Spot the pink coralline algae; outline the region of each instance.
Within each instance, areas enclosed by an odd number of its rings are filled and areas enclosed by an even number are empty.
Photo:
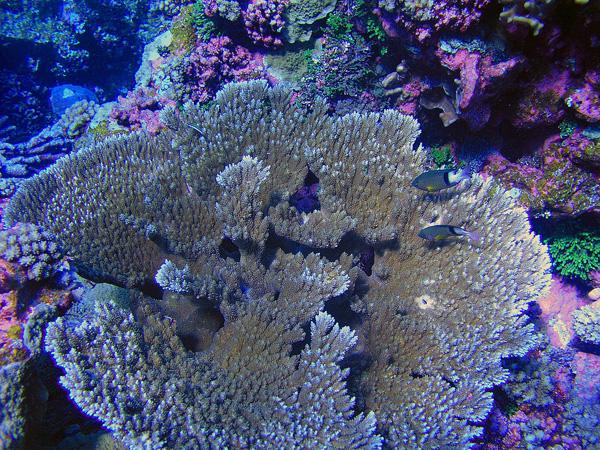
[[[485,170],[487,174],[494,176],[509,188],[515,188],[519,190],[519,200],[536,215],[549,213],[556,216],[567,215],[573,215],[600,210],[600,181],[598,175],[592,171],[576,156],[582,154],[591,159],[599,150],[597,146],[592,145],[579,149],[581,144],[576,135],[561,142],[549,142],[541,152],[533,157],[529,157],[513,163],[499,155],[490,156]]]
[[[585,300],[578,295],[577,288],[573,286],[563,283],[557,276],[553,277],[550,293],[538,300],[542,312],[541,318],[546,327],[549,338],[552,345],[564,349],[570,343],[574,336],[572,324],[571,313],[578,308],[585,304]]]
[[[397,109],[404,114],[415,115],[419,104],[419,99],[422,93],[430,88],[428,84],[420,78],[415,76],[403,85],[399,91],[399,96],[396,102]]]
[[[212,37],[208,42],[202,42],[193,50],[188,59],[185,72],[191,87],[191,99],[196,102],[205,102],[211,99],[219,88],[225,83],[231,81],[246,81],[260,77],[265,72],[260,58],[254,55],[247,49],[234,43],[228,36]]]
[[[433,36],[434,33],[444,31],[459,31],[464,32],[480,20],[483,9],[490,3],[490,0],[441,0],[433,2],[430,7],[421,3],[425,2],[405,1],[399,1],[395,11],[390,11],[390,8],[384,8],[394,16],[394,21],[407,30],[420,41],[424,41]],[[384,22],[388,20],[385,13],[378,11],[384,18]],[[388,25],[383,28],[389,30],[394,29]]]
[[[260,44],[266,47],[278,47],[284,44],[280,35],[285,24],[283,14],[290,0],[250,0],[247,7],[242,13],[243,19],[247,34],[255,44]]]
[[[518,103],[511,122],[515,127],[526,129],[541,125],[552,125],[556,124],[564,117],[565,111],[565,104],[564,100],[567,94],[570,82],[570,76],[569,71],[554,68],[543,77],[525,86],[523,90],[524,94],[520,99]]]
[[[115,120],[121,125],[133,130],[144,129],[154,135],[164,127],[160,120],[160,111],[167,106],[174,106],[175,102],[163,97],[159,98],[154,90],[150,88],[140,87],[133,91],[129,92],[126,97],[118,96],[118,103],[110,113],[110,117]]]
[[[0,366],[18,361],[22,361],[28,357],[28,351],[22,341],[24,327],[35,306],[42,303],[56,305],[60,311],[66,311],[72,303],[72,296],[68,290],[55,289],[29,283],[20,266],[0,259]]]
[[[600,72],[594,71],[586,74],[584,83],[581,87],[574,89],[566,99],[566,104],[573,109],[578,118],[593,123],[600,122]]]
[[[497,62],[493,56],[479,51],[462,48],[452,52],[448,52],[439,47],[436,53],[442,65],[452,71],[459,71],[460,79],[456,102],[462,116],[468,122],[472,129],[480,129],[488,122],[491,112],[487,100],[496,94],[493,88],[498,81],[504,79],[517,65],[524,60],[520,57],[514,57]],[[474,111],[474,114],[470,114],[470,110]]]

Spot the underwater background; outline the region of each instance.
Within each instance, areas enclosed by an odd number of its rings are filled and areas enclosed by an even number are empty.
[[[0,0],[0,449],[398,448],[403,449],[600,449],[600,0]]]

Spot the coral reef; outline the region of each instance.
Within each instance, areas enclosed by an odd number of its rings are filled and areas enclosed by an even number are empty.
[[[243,20],[248,35],[255,44],[261,44],[266,47],[277,47],[283,45],[281,36],[285,23],[283,15],[290,0],[250,0],[246,8],[242,13]]]
[[[182,104],[187,101],[204,102],[211,100],[222,85],[231,81],[244,81],[262,77],[264,71],[261,58],[244,47],[237,45],[228,36],[215,36],[206,41],[198,42],[196,46],[180,55],[172,57],[147,79],[146,83],[150,88],[155,89],[157,95],[165,104],[165,98]],[[154,102],[159,102],[158,97]]]
[[[51,236],[35,225],[26,223],[21,223],[7,230],[0,231],[0,253],[7,261],[16,262],[25,270],[26,276],[29,280],[41,280],[53,276],[56,271],[60,268],[63,255],[57,244],[53,240]]]
[[[514,163],[509,162],[505,157],[498,155],[491,155],[485,171],[499,180],[508,187],[519,189],[519,200],[536,215],[550,214],[558,216],[575,215],[599,210],[600,186],[597,176],[588,169],[590,160],[595,161],[595,145],[574,135],[561,142],[550,142],[539,154]]]
[[[336,99],[340,97],[359,97],[364,90],[365,85],[372,74],[368,62],[371,55],[371,50],[362,37],[357,35],[350,35],[339,38],[332,35],[327,35],[323,43],[322,52],[314,52],[309,58],[307,73],[301,81],[300,99],[304,102],[311,103],[315,96],[319,95],[331,99]]]
[[[584,280],[590,280],[590,272],[600,269],[600,235],[589,232],[582,232],[575,235],[568,235],[549,238],[547,241],[552,259],[553,267],[557,272],[566,277],[577,278]]]
[[[572,315],[573,323],[573,328],[581,340],[588,343],[600,345],[600,303],[597,301],[574,311]]]
[[[94,102],[90,102],[86,100],[82,100],[67,108],[61,117],[58,126],[62,127],[63,135],[70,139],[74,139],[84,134],[91,121],[100,107]]]
[[[19,2],[2,2],[2,20],[0,24],[0,38],[8,40],[25,40],[41,45],[51,45],[57,54],[54,70],[62,74],[74,72],[95,64],[90,58],[90,52],[95,50],[97,58],[101,49],[106,62],[112,60],[115,64],[119,56],[138,50],[141,26],[149,20],[146,14],[150,11],[141,0],[126,0],[115,2],[99,2],[85,3],[69,0],[65,0],[58,3],[46,0],[38,1],[27,0]],[[97,41],[97,47],[93,47],[86,39],[86,35],[92,35]]]
[[[457,39],[439,41],[437,53],[440,63],[451,71],[458,71],[460,77],[455,100],[457,108],[469,124],[472,129],[477,130],[482,129],[489,119],[491,112],[486,99],[498,95],[498,88],[499,80],[506,79],[515,68],[523,62],[523,58],[518,56],[509,56],[505,55],[497,49],[479,40],[462,41]]]
[[[133,91],[128,93],[126,97],[118,96],[118,104],[110,111],[110,118],[114,120],[120,125],[132,130],[136,130],[142,128],[153,134],[158,133],[164,126],[160,120],[160,111],[166,107],[175,105],[174,101],[164,98],[159,98],[153,90],[148,88],[141,87]]]
[[[287,41],[291,43],[308,41],[312,35],[312,25],[316,22],[324,18],[335,9],[337,0],[289,0],[284,16],[286,24],[284,30],[284,35]]]
[[[464,32],[480,19],[483,9],[489,4],[491,0],[449,0],[431,1],[409,0],[379,0],[379,5],[382,10],[390,14],[394,21],[413,34],[418,40],[422,41],[427,39],[437,32],[454,30]]]
[[[508,377],[500,362],[505,357],[524,354],[533,343],[532,328],[525,324],[524,309],[549,285],[549,259],[538,238],[530,232],[525,211],[494,182],[473,177],[469,191],[433,196],[413,191],[410,184],[426,162],[426,151],[413,147],[420,130],[415,120],[395,112],[326,116],[327,105],[318,98],[307,112],[294,105],[292,91],[258,82],[227,85],[208,109],[190,106],[165,116],[166,130],[153,137],[139,134],[110,139],[68,157],[22,185],[4,214],[7,224],[18,220],[36,223],[53,232],[80,271],[142,289],[150,284],[167,259],[170,267],[168,281],[186,294],[164,291],[162,300],[148,300],[148,307],[169,312],[163,320],[148,312],[137,323],[129,313],[99,301],[99,313],[73,329],[60,320],[51,326],[45,344],[67,372],[63,380],[77,403],[128,443],[156,448],[192,439],[205,445],[379,447],[374,425],[390,447],[463,448],[482,430],[474,424],[484,419],[493,404],[490,389]],[[430,245],[417,236],[419,229],[441,219],[482,234],[479,244],[459,240]],[[186,352],[174,335],[194,304],[200,308],[199,352]],[[350,382],[366,415],[354,414],[354,401],[345,390],[346,371],[337,365],[356,342],[355,354],[369,365],[350,364],[357,374]],[[290,203],[309,177],[318,180],[318,209],[303,213]],[[355,331],[336,325],[344,316]],[[310,344],[301,327],[310,324]]]

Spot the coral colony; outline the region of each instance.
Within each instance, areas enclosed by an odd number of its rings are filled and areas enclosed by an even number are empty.
[[[378,449],[600,449],[600,2],[585,0],[510,1],[506,0],[115,0],[96,2],[42,0],[0,2],[0,143],[0,449]]]

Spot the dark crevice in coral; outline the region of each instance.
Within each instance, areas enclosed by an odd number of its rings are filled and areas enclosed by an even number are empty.
[[[163,299],[157,303],[160,309],[163,314],[175,320],[177,334],[187,350],[197,352],[205,350],[209,347],[216,332],[224,326],[224,318],[220,311],[206,299],[197,299],[191,296],[169,292],[165,292]]]
[[[303,186],[298,189],[289,199],[290,205],[296,208],[298,212],[308,213],[320,210],[321,205],[318,197],[319,185],[319,180],[312,171],[308,170],[307,174],[304,181]]]
[[[580,339],[577,335],[571,343],[575,350],[589,354],[594,354],[592,355],[600,356],[600,345],[585,342]]]
[[[517,403],[507,394],[506,390],[501,387],[503,386],[499,386],[494,388],[492,392],[495,403],[502,413],[509,417],[518,409]]]
[[[355,398],[355,410],[357,413],[366,412],[367,408],[365,402],[365,395],[364,386],[361,385],[361,378],[366,370],[372,365],[372,358],[366,353],[357,351],[350,354],[341,361],[340,365],[343,369],[348,368],[351,370],[347,379],[347,388],[350,395]]]
[[[311,341],[310,328],[310,322],[303,325],[302,327],[305,337],[304,339],[296,342],[292,343],[290,355],[292,356],[296,356],[300,355],[305,346],[310,345]]]
[[[360,315],[352,310],[348,297],[344,295],[330,299],[325,305],[325,311],[335,318],[336,322],[341,326],[349,326],[354,329],[360,322]]]
[[[79,408],[70,398],[65,388],[60,385],[58,378],[65,375],[63,370],[59,368],[48,354],[43,353],[26,363],[29,367],[27,393],[25,399],[28,411],[26,427],[27,431],[23,449],[39,449],[45,446],[57,445],[70,432],[74,430],[85,433],[98,432],[102,427],[99,421],[83,413]]]
[[[456,388],[456,383],[447,376],[446,375],[442,375],[441,378],[453,388]]]
[[[219,245],[219,255],[224,259],[231,258],[238,262],[240,261],[241,254],[239,248],[235,245],[231,239],[224,237]]]
[[[359,258],[358,267],[363,270],[367,276],[371,276],[372,272],[372,268],[374,263],[375,255],[374,249],[371,245],[362,250],[359,254]]]

